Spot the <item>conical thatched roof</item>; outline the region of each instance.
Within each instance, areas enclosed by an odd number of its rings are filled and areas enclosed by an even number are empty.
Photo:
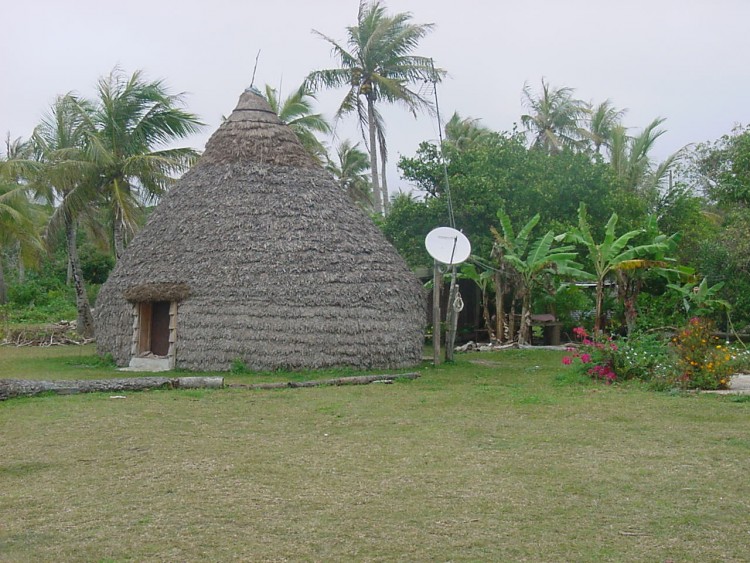
[[[200,160],[161,201],[116,266],[97,298],[95,313],[99,353],[111,353],[119,365],[126,365],[136,352],[138,303],[171,301],[175,317],[170,335],[174,366],[194,370],[227,370],[236,359],[255,369],[295,368],[346,365],[361,367],[403,367],[421,361],[425,318],[424,298],[420,284],[371,220],[349,200],[328,174],[303,149],[293,132],[280,122],[263,98],[246,90],[233,113],[211,137]]]

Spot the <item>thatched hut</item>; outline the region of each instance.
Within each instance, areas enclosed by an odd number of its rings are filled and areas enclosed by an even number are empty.
[[[98,353],[112,355],[119,366],[144,356],[157,357],[168,366],[196,370],[227,370],[238,360],[253,369],[314,368],[331,366],[382,367],[394,368],[417,364],[421,360],[425,317],[424,296],[419,282],[366,214],[350,202],[326,171],[304,151],[293,132],[278,119],[261,96],[246,90],[232,114],[211,137],[200,160],[159,203],[143,229],[138,233],[98,294],[95,312]]]

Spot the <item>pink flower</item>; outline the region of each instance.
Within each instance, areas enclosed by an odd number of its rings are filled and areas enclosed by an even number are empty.
[[[562,361],[564,365],[569,365],[572,363],[572,359],[568,356],[566,356],[562,358]]]
[[[582,363],[584,363],[585,364],[590,362],[591,361],[591,357],[590,354],[586,353],[583,353],[580,358]]]
[[[582,342],[585,345],[591,345],[594,343],[588,338],[584,338]]]
[[[580,337],[584,337],[588,336],[586,330],[582,327],[577,327],[573,328],[573,333],[578,336]]]

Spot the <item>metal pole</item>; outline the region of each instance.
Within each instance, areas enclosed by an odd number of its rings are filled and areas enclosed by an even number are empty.
[[[442,279],[438,261],[434,261],[433,298],[432,316],[433,326],[433,360],[435,367],[441,363],[440,351],[441,345],[441,325],[440,302]]]

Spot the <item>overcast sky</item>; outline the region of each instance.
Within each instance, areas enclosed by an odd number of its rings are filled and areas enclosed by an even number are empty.
[[[538,90],[542,76],[554,86],[574,87],[579,98],[599,103],[608,98],[618,107],[629,109],[623,122],[636,131],[658,116],[665,117],[667,132],[659,141],[654,154],[661,159],[688,143],[715,139],[730,131],[736,123],[750,124],[750,0],[385,0],[390,12],[412,12],[415,22],[437,25],[418,50],[450,74],[437,91],[444,120],[457,110],[463,116],[481,118],[483,124],[495,130],[510,130],[524,112],[521,93],[525,81]],[[174,92],[186,92],[187,107],[207,124],[204,131],[184,143],[200,149],[250,83],[256,54],[261,51],[255,84],[281,86],[282,96],[297,87],[310,70],[335,67],[328,45],[310,31],[314,29],[345,42],[345,27],[356,23],[358,0],[178,0],[130,0],[124,3],[105,0],[6,0],[2,5],[3,28],[0,37],[0,133],[27,138],[57,94],[71,91],[93,97],[95,81],[118,65],[129,74],[142,68],[150,79],[163,78]],[[436,119],[424,114],[415,120],[401,108],[384,111],[392,163],[400,155],[413,155],[420,141],[438,138]],[[335,91],[319,95],[319,111],[332,118],[344,91]],[[337,128],[340,136],[359,140],[357,128],[346,121]],[[389,177],[391,188],[407,188],[392,165]]]

